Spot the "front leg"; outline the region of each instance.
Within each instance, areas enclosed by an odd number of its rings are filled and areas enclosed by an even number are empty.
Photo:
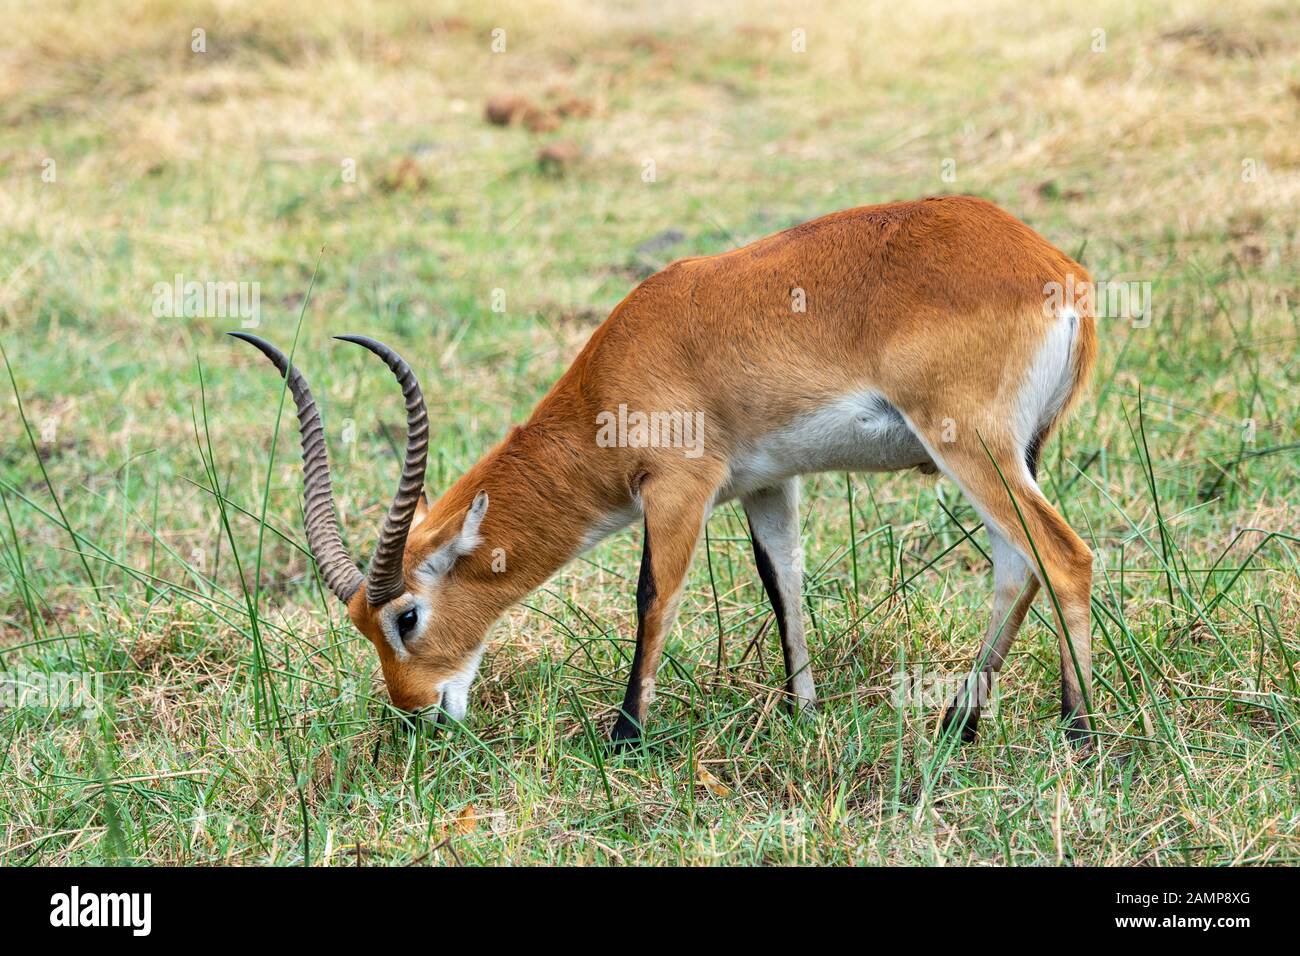
[[[641,567],[637,590],[637,622],[636,645],[626,692],[621,711],[611,733],[611,738],[617,745],[639,740],[649,704],[653,700],[656,675],[665,641],[675,618],[682,586],[716,490],[716,481],[678,473],[649,478],[642,482],[640,494],[645,519]]]
[[[815,704],[816,697],[802,615],[801,581],[802,573],[802,544],[798,515],[799,479],[795,477],[745,496],[742,502],[748,519],[757,570],[776,617],[785,662],[787,702],[798,712]]]

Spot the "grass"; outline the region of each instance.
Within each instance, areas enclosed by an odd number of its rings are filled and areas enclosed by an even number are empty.
[[[0,707],[0,860],[6,863],[562,863],[1219,864],[1300,862],[1300,457],[1299,18],[1285,2],[1037,3],[844,4],[823,13],[752,4],[616,6],[596,15],[579,3],[389,4],[19,3],[0,51],[0,336],[8,368],[0,427],[0,651],[7,680],[91,672],[101,684],[94,710]],[[979,520],[950,483],[915,476],[819,476],[805,482],[806,612],[824,706],[814,721],[792,722],[777,704],[781,659],[738,509],[719,508],[692,571],[644,752],[616,757],[602,747],[630,659],[639,533],[622,533],[571,565],[499,624],[465,723],[437,733],[412,732],[386,709],[373,651],[326,597],[303,548],[297,447],[279,383],[259,357],[222,336],[238,318],[154,316],[154,284],[186,279],[259,283],[262,334],[295,352],[323,404],[345,537],[356,555],[369,552],[397,474],[402,412],[393,384],[360,350],[333,347],[331,334],[371,332],[402,350],[420,371],[434,427],[429,484],[440,489],[527,413],[610,309],[643,276],[678,256],[719,251],[836,208],[945,191],[993,198],[1106,279],[1152,282],[1152,322],[1104,321],[1094,393],[1043,457],[1043,488],[1097,552],[1093,631],[1100,758],[1078,762],[1058,725],[1057,651],[1044,598],[1014,648],[978,744],[959,746],[935,730],[940,707],[895,706],[895,674],[959,674],[979,647],[992,584]],[[482,105],[497,93],[585,105],[549,131],[486,124]],[[576,143],[580,156],[540,169],[539,148]],[[791,30],[806,30],[806,53],[791,50]]]

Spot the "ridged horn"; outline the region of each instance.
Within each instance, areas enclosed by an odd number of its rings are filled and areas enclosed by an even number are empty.
[[[264,354],[287,380],[297,408],[303,453],[305,524],[309,546],[327,585],[341,601],[347,604],[363,581],[363,576],[342,545],[335,514],[331,480],[321,416],[306,380],[296,367],[291,367],[288,358],[271,344],[249,333],[229,332],[231,336],[248,342]]]
[[[383,343],[365,336],[345,335],[335,338],[362,346],[382,359],[396,377],[402,389],[407,413],[407,438],[405,460],[397,491],[384,523],[366,579],[366,599],[371,606],[379,606],[399,596],[404,591],[403,560],[407,535],[424,485],[428,445],[428,422],[427,411],[419,384],[413,371],[401,356]]]

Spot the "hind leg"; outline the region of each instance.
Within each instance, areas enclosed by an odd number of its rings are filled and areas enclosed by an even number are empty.
[[[989,527],[994,578],[994,598],[991,619],[979,654],[974,662],[969,676],[945,714],[943,725],[945,731],[954,726],[958,728],[964,743],[976,740],[979,718],[1008,652],[1039,589],[1038,581],[1021,555],[1002,534],[993,527]]]
[[[932,457],[973,503],[992,534],[999,535],[1048,593],[1057,628],[1062,669],[1062,716],[1071,740],[1083,746],[1090,746],[1091,658],[1090,629],[1091,551],[1042,494],[1028,468],[1024,451],[1011,436],[992,427],[963,441],[946,444],[925,440]],[[1003,553],[1003,583],[1011,585],[995,597],[994,619],[985,643],[989,662],[997,658],[999,666],[1014,633],[1013,620],[1018,627],[1034,595],[1011,598],[1011,587],[1022,572],[1015,571],[1013,562]],[[997,619],[999,608],[1008,621],[1005,629]],[[999,559],[995,550],[995,577]]]

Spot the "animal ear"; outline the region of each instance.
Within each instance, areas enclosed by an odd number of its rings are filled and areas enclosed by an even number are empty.
[[[412,521],[412,528],[416,527],[427,517],[429,510],[429,504],[427,494],[423,490],[417,501]]]
[[[468,549],[466,554],[481,542],[478,532],[489,505],[489,499],[486,491],[480,490],[476,495],[467,512],[459,536]]]
[[[489,500],[486,491],[479,491],[462,520],[460,529],[427,557],[419,566],[418,573],[428,582],[435,581],[448,573],[458,559],[471,553],[483,542],[478,530],[487,511]]]

